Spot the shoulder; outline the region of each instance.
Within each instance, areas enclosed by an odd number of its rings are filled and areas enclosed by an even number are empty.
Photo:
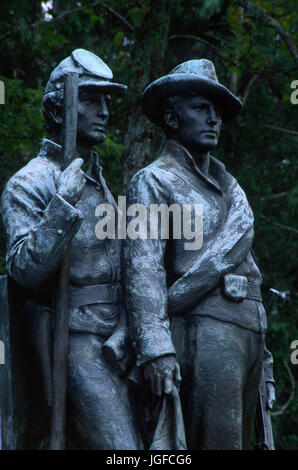
[[[127,197],[131,202],[142,203],[152,203],[158,201],[162,201],[167,199],[169,192],[169,177],[166,170],[162,166],[158,160],[137,172],[131,180],[127,189]]]
[[[173,164],[169,165],[169,163],[165,157],[162,155],[149,165],[143,168],[136,173],[130,181],[129,188],[138,187],[140,191],[144,187],[153,187],[157,186],[161,188],[168,189],[171,187],[172,181],[176,178],[172,170],[174,166]]]
[[[38,156],[31,160],[10,178],[6,185],[2,195],[2,201],[9,198],[15,199],[19,196],[28,197],[42,201],[44,201],[51,197],[56,190],[55,181],[59,171],[57,167],[51,162],[45,158]]]

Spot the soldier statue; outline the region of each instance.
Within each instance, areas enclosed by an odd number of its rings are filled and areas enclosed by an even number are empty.
[[[130,181],[127,192],[127,206],[138,203],[146,207],[148,216],[153,205],[169,207],[169,236],[162,236],[161,229],[156,236],[127,237],[124,245],[123,264],[125,283],[125,301],[130,334],[134,341],[139,369],[149,384],[154,395],[170,394],[174,386],[179,386],[179,365],[181,369],[181,397],[188,449],[249,449],[262,369],[266,372],[267,406],[272,406],[274,395],[274,381],[272,373],[272,357],[265,347],[265,336],[267,324],[260,288],[262,279],[252,251],[253,233],[253,214],[244,192],[222,162],[209,153],[217,146],[222,122],[235,117],[241,109],[241,101],[218,81],[213,63],[205,59],[187,61],[177,66],[173,71],[150,84],[143,93],[142,101],[144,112],[151,121],[162,128],[167,139],[159,157],[152,163],[138,172]],[[179,235],[178,219],[174,219],[173,205],[181,209],[181,221],[185,205],[202,207],[202,244],[190,247],[189,237],[181,230]],[[190,220],[194,238],[201,226],[197,224],[193,209]]]
[[[69,338],[67,394],[67,406],[69,419],[67,447],[78,449],[140,449],[142,445],[135,424],[134,415],[126,383],[103,357],[102,348],[121,322],[124,311],[121,304],[120,247],[118,238],[99,240],[95,234],[95,208],[103,202],[115,206],[115,202],[102,174],[103,169],[98,154],[93,151],[93,147],[103,142],[109,117],[108,104],[110,94],[122,92],[127,86],[112,82],[113,74],[109,67],[96,55],[83,49],[76,49],[53,70],[47,84],[42,106],[42,110],[49,138],[44,139],[39,154],[9,180],[2,196],[2,212],[7,241],[7,266],[9,274],[17,283],[26,289],[24,312],[42,368],[43,384],[47,405],[51,408],[51,340],[58,270],[66,248],[70,243]],[[62,112],[64,93],[64,76],[70,72],[78,74],[78,102],[77,157],[62,172]],[[44,441],[40,447],[48,445]]]

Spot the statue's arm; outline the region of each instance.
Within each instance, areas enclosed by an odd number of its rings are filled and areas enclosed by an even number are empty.
[[[178,312],[192,306],[200,300],[204,294],[216,287],[221,277],[227,273],[232,272],[246,257],[251,248],[254,233],[253,228],[253,215],[247,201],[244,193],[235,179],[231,177],[230,194],[230,203],[225,220],[214,237],[203,245],[192,267],[169,288],[168,296],[169,300],[169,312],[174,315]]]
[[[123,278],[128,327],[132,339],[135,343],[137,358],[137,365],[141,365],[163,356],[176,354],[171,337],[170,324],[167,312],[167,294],[166,273],[163,261],[166,241],[159,239],[132,239],[127,236],[124,242],[122,263],[123,269]],[[160,204],[163,200],[163,195],[157,182],[143,171],[135,176],[128,187],[127,196],[127,207],[135,203],[141,204],[149,211],[150,204]]]
[[[9,181],[2,196],[1,204],[3,221],[6,233],[7,243],[7,265],[9,273],[17,282],[25,287],[34,287],[42,282],[59,266],[65,249],[79,228],[82,218],[79,212],[61,196],[55,190],[55,186],[51,179],[51,175],[46,173],[46,166],[43,172],[35,172],[34,169],[26,174],[16,175]]]

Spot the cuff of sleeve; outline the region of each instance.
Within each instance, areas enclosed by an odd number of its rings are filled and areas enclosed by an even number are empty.
[[[58,236],[62,236],[72,229],[77,229],[80,225],[82,221],[83,217],[80,211],[79,211],[62,198],[59,194],[55,194],[46,209],[45,214],[44,214],[47,220],[47,225],[48,229],[54,230]]]
[[[146,339],[141,342],[137,348],[137,367],[156,358],[161,356],[172,355],[176,356],[176,352],[174,347],[170,336],[163,331],[157,330],[159,331],[150,331],[151,337],[150,339]]]

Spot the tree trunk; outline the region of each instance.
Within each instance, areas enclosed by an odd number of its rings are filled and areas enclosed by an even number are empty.
[[[150,5],[150,9],[145,13],[143,25],[138,31],[136,35],[136,40],[139,44],[135,48],[131,63],[135,72],[133,77],[129,84],[129,88],[133,94],[129,111],[128,127],[125,139],[125,146],[123,164],[123,184],[125,189],[132,176],[140,169],[148,164],[152,159],[152,154],[154,150],[156,127],[147,119],[143,113],[141,105],[141,99],[142,93],[147,85],[152,81],[162,75],[163,71],[164,57],[166,49],[170,19],[170,7],[172,2],[169,0],[151,0]]]

